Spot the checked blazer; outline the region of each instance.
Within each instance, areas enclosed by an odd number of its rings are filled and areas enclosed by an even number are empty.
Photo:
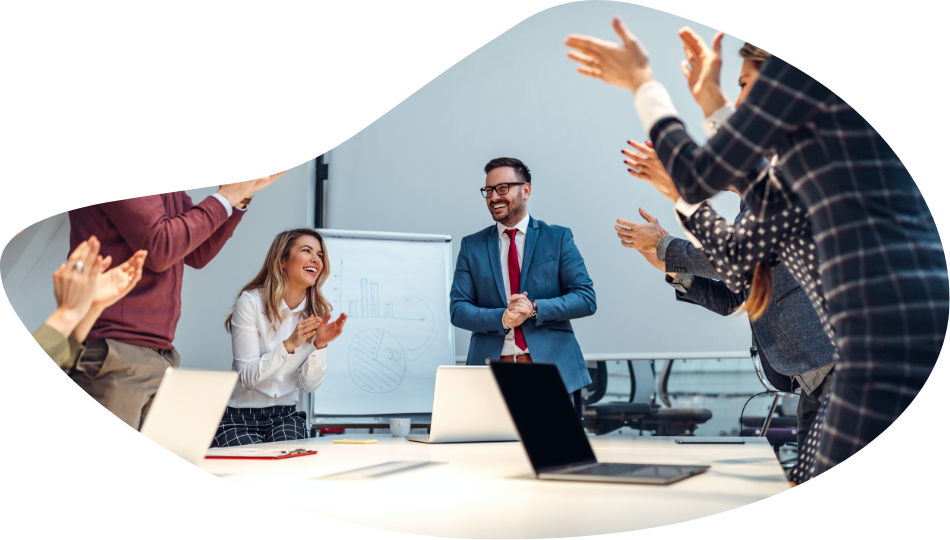
[[[779,197],[745,197],[753,184],[750,172],[760,166],[763,156],[774,150],[782,157],[778,165],[785,175],[779,187],[805,203],[819,252],[821,281],[840,357],[816,459],[818,474],[857,452],[887,428],[909,405],[932,371],[947,332],[949,289],[945,255],[931,214],[912,178],[885,140],[850,106],[817,81],[777,57],[767,59],[747,99],[704,148],[694,144],[677,118],[665,118],[653,126],[650,133],[658,155],[686,202],[699,203],[730,184],[738,188],[755,215],[764,216]]]

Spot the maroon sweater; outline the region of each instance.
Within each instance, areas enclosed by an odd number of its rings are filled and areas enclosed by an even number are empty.
[[[176,328],[181,312],[181,290],[184,264],[201,269],[218,253],[243,217],[244,212],[235,210],[229,219],[223,205],[215,197],[208,197],[196,206],[184,191],[170,193],[105,203],[70,211],[70,251],[93,234],[101,241],[101,255],[111,255],[113,266],[124,263],[137,250],[144,249],[148,251],[142,278],[128,295],[103,312],[88,335],[88,339],[110,338],[133,345],[171,350]]]

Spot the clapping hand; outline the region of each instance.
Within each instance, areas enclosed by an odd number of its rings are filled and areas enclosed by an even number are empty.
[[[568,58],[582,64],[577,70],[580,74],[602,80],[606,83],[628,89],[635,92],[643,83],[654,80],[646,50],[636,37],[630,32],[619,18],[614,18],[612,22],[613,28],[622,40],[621,44],[593,37],[573,34],[568,37],[565,44],[574,51],[568,52]]]
[[[723,32],[719,32],[713,37],[712,48],[708,47],[699,35],[689,27],[684,27],[678,33],[683,42],[686,58],[681,64],[681,68],[693,96],[707,117],[728,103],[728,101],[721,88],[720,76],[722,63],[721,48],[722,40],[724,36]]]
[[[648,182],[652,185],[663,195],[675,203],[680,197],[677,187],[659,159],[653,147],[652,142],[647,141],[645,145],[631,140],[627,143],[638,152],[627,149],[622,149],[622,153],[628,158],[623,162],[628,166],[628,173],[635,177]]]
[[[330,342],[339,337],[342,332],[345,323],[347,319],[347,315],[343,312],[334,322],[328,323],[331,314],[326,314],[316,332],[316,348],[321,349],[325,347]]]
[[[651,252],[642,250],[637,251],[653,266],[660,271],[665,272],[670,276],[675,278],[677,274],[670,272],[666,272],[666,266],[664,262],[659,260],[656,251]]]
[[[308,317],[301,319],[296,326],[292,334],[283,343],[288,353],[292,353],[306,341],[310,340],[316,335],[318,327],[324,322],[318,317],[312,315]]]
[[[83,342],[94,324],[103,311],[128,294],[137,284],[141,279],[147,252],[144,250],[140,250],[122,264],[106,271],[111,263],[111,255],[101,260],[101,272],[97,279],[95,291],[90,308],[73,331],[73,337],[79,342]]]
[[[147,255],[146,250],[139,250],[123,264],[110,269],[99,275],[95,295],[93,299],[91,311],[101,312],[118,301],[131,291],[141,279],[145,260]],[[108,257],[103,262],[103,268],[107,268],[112,258]]]
[[[282,171],[282,172],[270,175],[262,178],[256,179],[252,191],[254,193],[263,189],[267,187],[282,176],[287,171]]]
[[[534,311],[531,301],[527,297],[528,293],[526,290],[524,293],[511,295],[507,297],[508,305],[503,315],[503,322],[506,327],[513,328],[520,326]]]
[[[54,292],[58,307],[45,323],[54,328],[64,336],[69,336],[90,310],[96,292],[97,282],[103,268],[103,263],[108,264],[112,259],[103,260],[99,254],[100,244],[94,235],[78,245],[68,258],[53,274]]]
[[[265,188],[282,176],[286,171],[260,178],[246,181],[227,184],[219,186],[218,194],[225,197],[232,206],[237,206],[242,207],[247,204],[254,193]]]
[[[659,240],[670,235],[667,231],[660,226],[657,219],[649,214],[643,208],[639,208],[639,214],[648,222],[644,224],[637,223],[623,219],[617,219],[617,224],[615,228],[623,246],[636,249],[641,252],[656,253],[656,246]]]

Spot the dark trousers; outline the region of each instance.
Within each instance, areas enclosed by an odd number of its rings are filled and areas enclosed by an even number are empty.
[[[295,440],[307,438],[306,415],[303,411],[297,411],[295,406],[275,406],[264,408],[241,408],[227,407],[211,446],[214,447],[224,447],[269,442]]]
[[[828,397],[831,388],[834,371],[832,369],[826,376],[819,388],[815,390],[812,394],[808,394],[803,390],[800,397],[797,412],[798,421],[797,438],[798,450],[801,453],[805,447],[805,441],[810,430],[815,420],[819,408],[824,400]]]

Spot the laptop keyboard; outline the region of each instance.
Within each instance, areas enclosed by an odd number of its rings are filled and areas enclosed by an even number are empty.
[[[626,464],[616,463],[598,463],[583,468],[566,471],[559,471],[558,474],[592,475],[605,476],[631,476],[637,471],[651,465]]]

